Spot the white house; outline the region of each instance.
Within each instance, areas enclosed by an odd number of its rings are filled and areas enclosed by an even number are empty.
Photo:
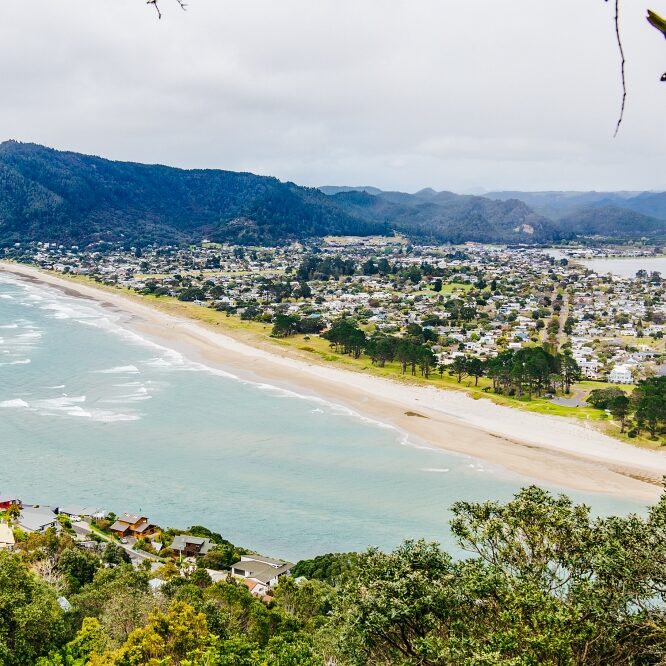
[[[614,366],[609,375],[608,379],[610,383],[623,384],[634,384],[634,379],[629,366],[623,364]]]
[[[232,565],[231,570],[232,575],[247,580],[255,581],[269,587],[277,585],[279,578],[284,575],[288,575],[293,567],[293,563],[270,559],[259,556],[241,556],[241,561]]]

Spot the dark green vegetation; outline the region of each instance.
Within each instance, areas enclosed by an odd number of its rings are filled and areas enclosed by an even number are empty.
[[[623,391],[617,388],[597,389],[592,391],[586,401],[598,409],[607,410],[620,421],[622,433],[629,426],[629,437],[639,435],[643,431],[647,431],[652,439],[657,439],[662,435],[666,434],[666,376],[660,376],[639,381],[630,397]]]
[[[598,214],[575,212],[583,217],[556,222],[535,211],[517,197],[504,200],[424,190],[416,194],[338,188],[329,196],[317,189],[301,187],[272,178],[220,170],[184,170],[161,166],[118,162],[11,141],[0,144],[0,245],[31,241],[86,245],[99,241],[124,242],[130,245],[181,243],[205,239],[243,244],[269,244],[333,235],[390,235],[397,231],[421,242],[466,242],[545,243],[596,232],[621,237],[660,236],[666,223],[644,216],[659,205],[658,195],[651,195],[634,214],[602,208]]]
[[[4,666],[129,666],[147,664],[154,666],[392,666],[656,666],[666,659],[666,495],[644,518],[636,516],[593,519],[587,507],[574,505],[569,499],[530,486],[506,504],[460,502],[453,506],[452,530],[467,559],[454,559],[435,544],[408,541],[389,554],[372,549],[362,554],[327,555],[299,563],[293,572],[310,580],[285,578],[268,598],[258,599],[232,578],[214,584],[203,566],[179,569],[171,562],[153,574],[81,549],[69,536],[33,535],[20,543],[17,553],[0,552],[0,663]],[[154,575],[166,582],[155,592],[147,581]],[[57,598],[63,594],[71,604],[65,611]]]
[[[363,354],[367,355],[373,364],[383,368],[387,362],[399,362],[404,375],[410,369],[411,375],[416,375],[418,367],[422,376],[427,377],[435,370],[455,375],[459,384],[465,377],[474,377],[477,384],[480,377],[486,376],[492,379],[494,392],[528,399],[561,389],[568,394],[572,385],[581,378],[580,368],[569,352],[561,353],[549,349],[550,345],[525,347],[515,351],[506,350],[485,361],[461,354],[449,365],[439,365],[430,345],[434,333],[430,329],[414,324],[409,325],[406,336],[398,336],[375,333],[369,336],[349,319],[343,318],[334,322],[321,336],[329,341],[336,352],[358,358]],[[462,313],[454,314],[458,317],[464,316],[464,309],[470,309],[469,317],[474,317],[474,309],[461,307]]]
[[[279,240],[336,234],[364,235],[388,232],[386,225],[371,223],[348,214],[319,191],[250,174],[208,170],[183,170],[160,166],[116,162],[69,152],[61,152],[35,145],[6,142],[0,145],[0,240],[3,244],[33,240],[71,244],[88,244],[97,240],[125,240],[135,244],[184,242],[203,238],[249,244],[275,242]]]

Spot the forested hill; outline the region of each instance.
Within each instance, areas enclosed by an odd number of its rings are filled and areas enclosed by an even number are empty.
[[[555,240],[560,236],[552,224],[519,201],[496,201],[447,193],[432,201],[424,197],[409,200],[344,191],[329,197],[319,190],[256,175],[217,170],[184,170],[162,166],[120,162],[11,141],[0,144],[0,245],[29,240],[84,244],[98,240],[125,241],[139,244],[195,241],[204,239],[250,244],[271,243],[331,235],[391,234],[396,230],[416,239],[441,241],[536,242]]]
[[[281,182],[274,178],[219,170],[184,170],[162,166],[117,162],[70,152],[62,152],[32,144],[5,142],[0,145],[0,243],[34,240],[81,244],[100,239],[117,240],[124,238],[137,243],[197,240],[205,237],[215,240],[245,243],[265,243],[333,234],[358,234],[390,233],[387,225],[351,215],[318,190]]]

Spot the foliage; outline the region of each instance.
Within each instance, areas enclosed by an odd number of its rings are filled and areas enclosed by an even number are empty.
[[[334,553],[322,555],[309,560],[301,560],[292,568],[292,575],[297,578],[302,577],[318,580],[326,583],[332,586],[338,586],[348,578],[355,570],[359,557],[359,553]]]
[[[635,516],[592,520],[588,509],[534,487],[523,490],[510,503],[459,503],[454,506],[452,527],[461,547],[473,553],[473,558],[455,562],[435,545],[410,541],[389,555],[371,550],[360,563],[357,577],[343,589],[334,615],[340,651],[353,664],[408,664],[434,666],[469,664],[553,665],[658,664],[666,655],[664,612],[664,535],[666,500],[662,499],[645,520]]]
[[[54,589],[30,572],[19,556],[0,550],[0,663],[4,666],[23,666],[34,662],[38,657],[47,653],[53,645],[58,645],[63,638],[65,629],[62,612],[56,601],[56,593]]]
[[[609,409],[612,402],[619,397],[626,397],[626,393],[622,390],[614,387],[599,389],[595,389],[591,391],[587,399],[587,402],[598,409]]]
[[[373,548],[362,554],[330,554],[297,563],[294,572],[309,579],[283,578],[271,596],[260,600],[234,579],[214,584],[202,568],[182,572],[172,566],[160,592],[149,589],[148,573],[124,564],[105,567],[95,553],[78,557],[70,537],[53,535],[33,541],[16,554],[0,553],[0,663],[5,666],[115,666],[217,666],[482,666],[646,666],[666,663],[666,495],[644,516],[592,518],[589,508],[532,486],[517,493],[510,502],[455,503],[451,525],[460,550],[455,559],[433,543],[409,540],[388,554]],[[28,569],[38,559],[55,562],[65,576],[76,580],[81,590],[68,596],[72,609],[64,613],[56,601],[58,584],[43,566],[39,577]],[[99,561],[91,578],[89,565],[96,556]],[[655,387],[653,382],[642,388],[646,395]],[[205,534],[205,528],[191,528]]]

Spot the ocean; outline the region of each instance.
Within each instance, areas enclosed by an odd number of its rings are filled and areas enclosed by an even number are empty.
[[[425,538],[455,549],[448,527],[454,501],[506,500],[531,481],[479,461],[409,442],[401,433],[322,400],[239,379],[233,375],[189,361],[179,353],[158,346],[123,328],[121,316],[91,301],[69,296],[59,291],[0,274],[0,491],[13,491],[29,503],[90,505],[115,512],[142,513],[163,526],[206,525],[235,543],[269,555],[295,560],[328,552],[366,549],[370,544],[388,550],[407,538]],[[598,513],[642,511],[639,503],[607,496],[568,492]]]

